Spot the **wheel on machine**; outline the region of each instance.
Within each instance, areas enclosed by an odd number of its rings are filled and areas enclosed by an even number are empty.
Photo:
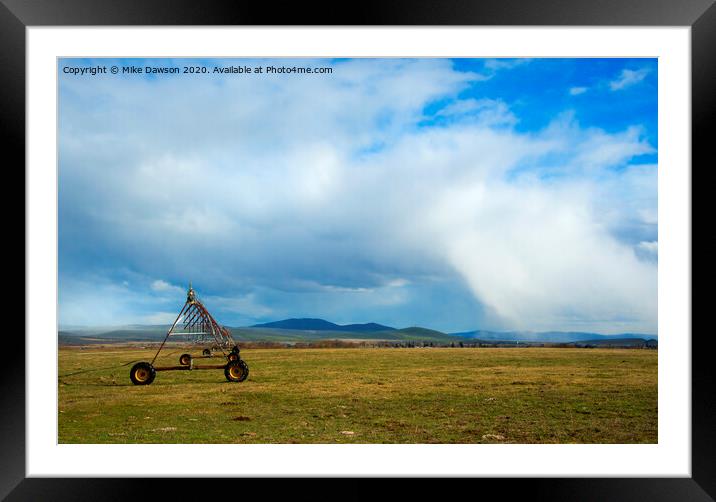
[[[184,366],[186,366],[190,365],[191,361],[191,355],[187,353],[181,355],[179,359],[179,363]]]
[[[246,380],[249,374],[249,367],[248,365],[245,361],[240,359],[241,360],[238,360],[239,365],[243,368],[244,371],[242,376],[240,377],[239,382],[242,382]]]
[[[202,355],[206,356],[210,356],[211,354],[211,350],[207,348],[202,351]]]
[[[154,380],[156,376],[156,372],[154,368],[150,363],[144,362],[140,362],[135,364],[130,371],[130,378],[134,385],[147,385],[151,384]]]
[[[243,382],[248,377],[249,371],[248,365],[242,360],[236,360],[234,361],[230,361],[225,367],[225,375],[228,381],[235,382]]]
[[[239,353],[231,352],[227,355],[227,358],[230,362],[237,361],[240,359]]]

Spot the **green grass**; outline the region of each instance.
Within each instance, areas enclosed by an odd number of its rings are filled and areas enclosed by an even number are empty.
[[[657,443],[657,352],[649,350],[524,348],[520,349],[258,349],[241,351],[250,368],[250,377],[243,383],[227,383],[222,370],[159,372],[152,386],[133,386],[129,378],[130,361],[151,359],[153,351],[118,347],[59,349],[59,443]],[[155,365],[176,365],[183,350],[172,348]]]

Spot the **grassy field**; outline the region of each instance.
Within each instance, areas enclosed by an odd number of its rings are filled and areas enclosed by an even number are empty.
[[[258,349],[241,351],[250,368],[250,377],[243,383],[227,383],[222,370],[160,372],[150,386],[132,386],[128,375],[134,360],[151,360],[154,351],[117,347],[59,348],[59,443],[657,443],[657,352],[652,350],[527,348],[523,349]],[[154,365],[176,365],[181,350],[173,348]]]

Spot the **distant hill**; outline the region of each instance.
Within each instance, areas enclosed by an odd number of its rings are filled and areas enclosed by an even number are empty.
[[[97,328],[78,329],[68,330],[60,330],[59,335],[65,339],[73,337],[88,338],[93,338],[118,341],[141,341],[160,340],[164,338],[170,326],[143,326],[136,325],[132,326],[127,326],[101,329]]]
[[[249,341],[301,342],[323,340],[371,340],[444,342],[457,341],[457,338],[435,330],[417,327],[398,329],[374,323],[358,324],[342,326],[319,319],[315,320],[300,320],[301,323],[285,323],[281,321],[248,327],[228,327],[236,342]],[[148,326],[143,328],[138,326],[124,329],[109,328],[104,331],[93,329],[59,331],[59,341],[61,345],[75,345],[89,343],[104,343],[161,341],[169,327]],[[296,326],[308,327],[311,329],[301,329]]]
[[[607,341],[611,340],[630,339],[657,339],[657,335],[627,333],[611,335],[607,335],[585,332],[532,332],[522,331],[502,332],[479,330],[465,332],[453,333],[450,335],[470,339],[477,339],[487,341],[509,341],[532,342],[567,343],[601,340]]]
[[[397,330],[395,330],[395,334],[398,335],[399,339],[406,340],[435,341],[457,341],[459,338],[435,330],[419,327],[410,327]]]
[[[531,344],[548,343],[588,345],[593,346],[637,346],[651,340],[648,344],[654,346],[658,344],[656,335],[631,334],[603,335],[585,332],[535,332],[519,331],[503,332],[480,330],[447,334],[443,332],[416,326],[399,329],[375,323],[339,325],[323,319],[311,318],[289,319],[246,327],[228,327],[237,342],[247,341],[300,342],[323,340],[372,340],[430,342],[458,344],[462,341],[469,344],[511,345],[517,342]],[[124,325],[126,326],[60,329],[58,340],[61,345],[72,345],[98,343],[161,341],[170,327],[166,325]]]
[[[58,334],[58,343],[63,346],[70,345],[82,345],[103,344],[118,343],[137,342],[160,341],[163,339],[163,335],[159,336],[149,333],[139,331],[134,333],[114,331],[112,332],[79,334],[74,332],[60,331]]]
[[[640,347],[644,346],[651,347],[658,347],[658,341],[654,339],[634,338],[619,338],[615,339],[606,339],[586,340],[573,343],[576,345],[580,345],[600,347]]]
[[[308,318],[293,318],[274,322],[253,325],[252,328],[268,328],[294,330],[329,331],[348,332],[372,332],[391,331],[396,329],[394,328],[374,323],[339,325],[322,319]]]

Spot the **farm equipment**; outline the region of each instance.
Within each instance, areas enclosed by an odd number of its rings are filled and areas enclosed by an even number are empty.
[[[186,302],[165,337],[151,362],[140,362],[135,364],[130,371],[130,379],[136,385],[150,385],[154,380],[157,372],[161,371],[223,369],[227,380],[233,382],[243,382],[248,377],[249,368],[245,361],[240,358],[240,349],[233,339],[228,329],[219,325],[199,299],[190,284],[188,289]],[[179,365],[173,366],[153,366],[170,336],[185,336],[189,347],[204,346],[201,355],[183,354],[179,357]],[[227,360],[221,364],[195,364],[195,360],[211,358],[221,358]]]

